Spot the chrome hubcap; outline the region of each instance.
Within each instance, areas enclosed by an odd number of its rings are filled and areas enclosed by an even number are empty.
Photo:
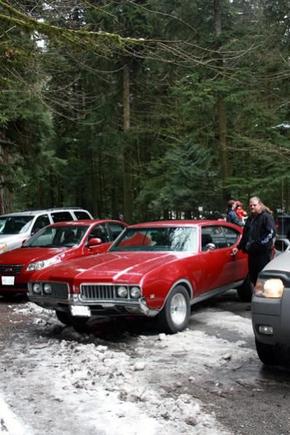
[[[184,321],[186,317],[187,311],[187,307],[186,300],[183,294],[178,293],[173,296],[173,297],[171,301],[171,306],[170,310],[171,314],[171,318],[174,324],[177,325],[181,325]]]

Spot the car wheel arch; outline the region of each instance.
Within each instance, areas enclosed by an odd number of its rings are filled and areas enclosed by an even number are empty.
[[[163,309],[164,306],[169,296],[174,289],[178,286],[183,286],[186,290],[188,293],[190,301],[193,299],[194,290],[191,283],[186,279],[181,279],[177,281],[173,283],[173,284],[170,288],[164,300],[163,305],[161,309]]]
[[[187,327],[189,320],[190,315],[191,295],[191,284],[184,280],[180,280],[173,284],[164,301],[164,305],[157,315],[157,324],[161,331],[165,332],[170,334],[183,331]]]

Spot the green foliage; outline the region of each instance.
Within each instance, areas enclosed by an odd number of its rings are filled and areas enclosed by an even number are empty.
[[[140,194],[137,202],[147,201],[150,212],[154,215],[158,214],[161,215],[163,210],[190,211],[196,211],[198,206],[202,204],[209,206],[213,198],[214,192],[214,179],[216,175],[211,169],[212,163],[212,158],[209,150],[205,150],[191,141],[175,146],[170,146],[163,158],[153,162],[148,171],[148,177]]]
[[[290,119],[289,94],[289,18],[287,1],[248,0],[221,1],[221,34],[217,34],[212,0],[155,0],[115,1],[111,0],[74,2],[51,1],[8,2],[17,10],[8,14],[1,0],[0,18],[2,23],[0,53],[0,143],[5,155],[0,161],[1,185],[13,200],[7,207],[11,209],[55,205],[80,205],[89,209],[97,216],[114,216],[123,211],[126,201],[131,201],[132,221],[162,217],[171,210],[193,216],[200,205],[209,210],[225,210],[225,193],[246,201],[251,194],[257,194],[273,208],[284,205],[290,209],[289,158],[289,129],[277,126]],[[124,132],[124,66],[129,70],[130,127]],[[6,18],[17,20],[12,28]],[[34,19],[44,18],[44,24]]]

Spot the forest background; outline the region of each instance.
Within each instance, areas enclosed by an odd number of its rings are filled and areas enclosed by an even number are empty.
[[[289,164],[290,160],[290,6],[288,0],[51,0],[0,0],[0,213],[30,208],[44,208],[58,206],[81,206],[88,209],[97,217],[117,217],[121,212],[128,222],[171,217],[193,217],[224,212],[227,200],[232,197],[247,202],[249,196],[257,193],[270,208],[290,210]]]

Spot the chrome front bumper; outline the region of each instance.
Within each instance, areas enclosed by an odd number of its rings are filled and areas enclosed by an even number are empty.
[[[112,298],[116,295],[112,291],[100,293],[92,293],[89,295],[85,292],[70,294],[68,284],[65,291],[62,283],[55,283],[51,283],[53,286],[52,294],[44,294],[43,291],[39,294],[34,294],[32,290],[32,283],[29,283],[29,287],[28,296],[29,300],[44,308],[69,312],[73,314],[74,309],[71,307],[87,307],[91,316],[98,315],[126,315],[135,314],[151,317],[156,316],[160,310],[153,310],[148,307],[145,298],[141,297],[135,300],[128,298]],[[77,308],[74,312],[78,312]]]

